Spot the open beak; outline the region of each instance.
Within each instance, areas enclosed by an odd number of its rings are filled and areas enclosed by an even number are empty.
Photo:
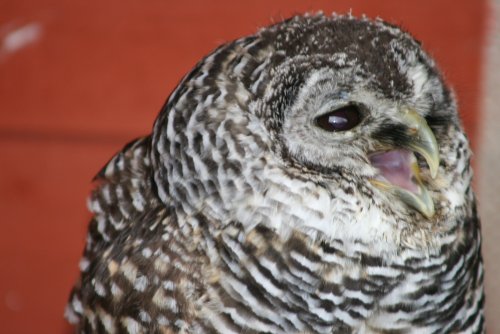
[[[407,108],[403,113],[401,120],[404,125],[408,128],[408,136],[410,140],[400,146],[404,149],[399,149],[375,154],[370,157],[373,166],[379,169],[381,172],[380,176],[375,179],[371,179],[370,182],[380,189],[392,193],[402,201],[422,214],[427,218],[431,218],[435,214],[434,204],[428,191],[421,179],[420,172],[417,161],[413,152],[418,152],[428,164],[431,178],[436,178],[439,166],[439,150],[435,136],[425,120],[415,111]]]

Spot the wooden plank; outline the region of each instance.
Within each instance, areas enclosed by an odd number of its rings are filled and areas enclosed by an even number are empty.
[[[78,262],[83,249],[88,221],[90,216],[86,208],[86,198],[91,186],[92,177],[121,145],[92,145],[77,143],[51,142],[47,143],[27,142],[15,142],[7,143],[0,141],[1,162],[0,185],[0,211],[2,215],[0,227],[0,264],[1,268],[0,289],[0,322],[4,333],[60,333],[66,326],[62,317],[69,292],[78,275]]]

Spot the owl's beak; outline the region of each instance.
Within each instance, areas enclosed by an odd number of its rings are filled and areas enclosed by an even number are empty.
[[[417,161],[413,152],[419,153],[425,160],[429,166],[430,176],[436,178],[439,166],[439,150],[436,139],[432,131],[423,117],[413,110],[408,109],[403,112],[401,121],[408,128],[410,140],[406,143],[402,149],[373,154],[370,158],[372,165],[380,170],[380,177],[369,181],[380,189],[392,193],[399,198],[405,203],[418,211],[428,218],[431,218],[435,212],[434,204],[430,195],[421,178],[420,171]]]
[[[439,166],[439,148],[435,136],[424,118],[419,115],[416,111],[410,109],[406,109],[402,117],[403,123],[409,127],[413,140],[409,142],[408,148],[422,155],[428,164],[430,172],[432,178],[436,178]]]

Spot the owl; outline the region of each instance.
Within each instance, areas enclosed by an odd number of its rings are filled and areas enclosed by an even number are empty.
[[[66,316],[83,333],[485,333],[483,309],[484,301],[480,227],[471,181],[470,150],[457,113],[455,99],[432,59],[408,33],[381,20],[347,15],[308,14],[296,16],[263,29],[256,34],[222,45],[200,61],[171,94],[156,120],[151,134],[127,144],[96,176],[97,185],[88,202],[93,215],[80,265],[81,275],[70,296]]]

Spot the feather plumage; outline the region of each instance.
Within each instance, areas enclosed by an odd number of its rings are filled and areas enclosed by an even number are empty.
[[[301,15],[261,30],[257,34],[223,45],[199,62],[172,93],[155,123],[152,135],[133,142],[120,151],[97,176],[98,185],[88,203],[93,216],[81,265],[81,278],[74,288],[67,309],[67,318],[78,324],[79,332],[286,333],[484,333],[481,245],[478,219],[471,187],[470,151],[457,116],[455,101],[431,58],[410,35],[380,20],[344,16]],[[430,194],[434,214],[426,216],[407,203],[421,200],[421,193],[409,198],[380,187],[380,171],[370,163],[370,153],[406,149],[413,145],[434,152],[440,161],[435,179],[429,174],[428,159],[417,153],[412,181]],[[331,133],[317,127],[316,117],[354,103],[359,110],[359,124],[345,131]],[[401,107],[414,109],[413,118],[437,139],[437,147],[418,142],[415,129]]]

